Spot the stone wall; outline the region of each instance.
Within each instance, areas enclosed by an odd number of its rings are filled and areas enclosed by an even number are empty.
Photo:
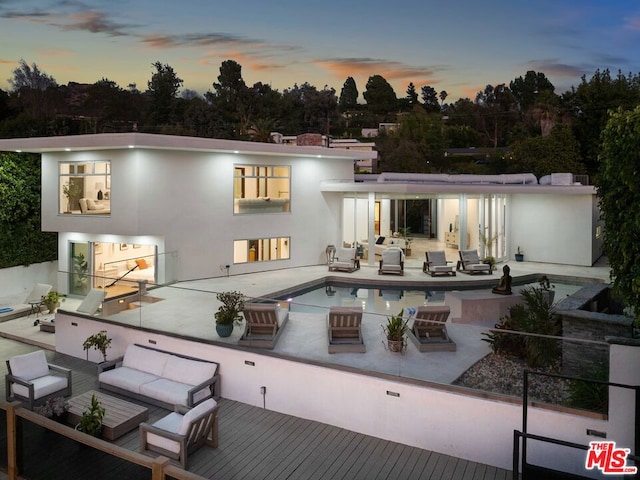
[[[580,339],[589,341],[589,343],[567,341],[563,341],[562,356],[562,373],[568,375],[583,376],[589,372],[590,368],[599,365],[608,365],[609,351],[608,343],[606,341],[607,337],[631,338],[633,333],[633,319],[622,315],[614,315],[583,310],[564,310],[557,313],[562,317],[563,339]]]

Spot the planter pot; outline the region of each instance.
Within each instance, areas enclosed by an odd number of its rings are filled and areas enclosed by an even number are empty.
[[[216,331],[219,336],[223,338],[229,337],[232,334],[234,326],[232,322],[231,324],[216,324]]]
[[[47,312],[51,314],[56,312],[56,310],[59,306],[60,305],[58,301],[57,303],[47,303],[46,306],[48,310],[49,311]]]
[[[522,262],[524,259],[524,254],[517,254],[516,252],[515,257],[516,262]]]
[[[395,340],[387,339],[387,345],[388,349],[392,352],[398,352],[402,353],[403,352],[406,345],[404,338],[400,340]]]

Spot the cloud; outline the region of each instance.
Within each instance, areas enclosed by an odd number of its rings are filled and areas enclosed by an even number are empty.
[[[369,58],[339,58],[335,59],[317,59],[313,63],[323,68],[332,72],[337,78],[344,78],[351,76],[369,77],[373,75],[380,75],[388,80],[404,80],[418,82],[421,84],[430,84],[439,82],[435,75],[437,70],[441,70],[445,67],[434,67],[430,68],[409,66],[400,62]]]
[[[126,29],[133,27],[133,25],[116,23],[111,20],[108,15],[102,12],[94,11],[85,11],[83,12],[73,13],[66,16],[66,20],[61,23],[55,22],[50,23],[64,31],[87,31],[93,33],[105,33],[111,36],[127,36]]]
[[[93,33],[105,33],[111,36],[122,36],[130,34],[126,31],[136,25],[121,23],[112,20],[110,16],[103,12],[87,8],[82,3],[62,1],[46,10],[35,8],[23,8],[19,10],[4,8],[0,0],[0,18],[17,19],[34,23],[41,23],[56,27],[63,31],[87,31]],[[66,11],[70,8],[76,9],[73,11]]]
[[[545,60],[533,60],[526,63],[527,68],[543,73],[547,76],[551,76],[569,78],[578,78],[588,73],[589,69],[586,65],[573,65],[559,62],[557,59],[547,59]]]
[[[262,41],[225,33],[210,33],[206,34],[193,34],[171,35],[150,35],[141,37],[142,42],[153,48],[171,48],[183,46],[227,46],[261,47],[266,44]]]

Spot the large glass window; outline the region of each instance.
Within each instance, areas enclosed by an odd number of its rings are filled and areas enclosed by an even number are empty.
[[[110,161],[90,161],[86,162],[59,162],[59,213],[91,215],[110,215],[111,185],[111,178]]]
[[[286,259],[290,258],[290,237],[278,237],[276,238],[269,238],[245,240],[238,240],[234,241],[234,264],[240,263],[257,262]]]
[[[290,166],[236,165],[234,169],[234,214],[242,214],[277,213],[290,211]]]

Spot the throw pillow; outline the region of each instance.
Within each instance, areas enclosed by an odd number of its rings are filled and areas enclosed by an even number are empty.
[[[382,245],[385,240],[385,237],[383,236],[381,236],[376,239],[376,244],[378,245]]]
[[[148,268],[147,264],[145,259],[137,259],[135,261],[138,266],[138,267],[140,270]]]

